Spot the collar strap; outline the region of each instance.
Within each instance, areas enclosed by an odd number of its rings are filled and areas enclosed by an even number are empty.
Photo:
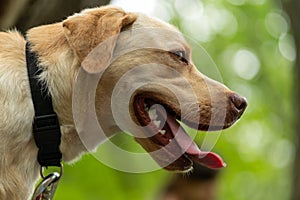
[[[61,135],[60,126],[57,115],[53,109],[51,94],[48,91],[44,84],[39,81],[38,78],[42,71],[41,68],[38,68],[38,58],[35,52],[30,50],[30,44],[28,41],[26,44],[26,61],[31,93],[35,114],[33,125],[33,132],[35,141],[38,148],[38,156],[37,160],[42,167],[55,166],[61,166],[62,155],[59,148],[61,141]]]

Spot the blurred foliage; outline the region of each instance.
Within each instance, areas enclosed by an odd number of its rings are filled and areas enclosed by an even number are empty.
[[[279,1],[265,0],[216,0],[212,1],[188,0],[165,0],[158,1],[155,15],[174,24],[187,36],[194,39],[192,46],[196,49],[193,55],[195,64],[200,68],[203,73],[215,78],[215,73],[206,67],[205,63],[201,58],[197,45],[202,45],[213,59],[217,65],[224,83],[230,88],[247,97],[249,106],[242,118],[235,126],[223,132],[214,148],[224,158],[228,165],[222,172],[219,187],[219,200],[226,200],[286,200],[290,198],[291,178],[291,166],[294,156],[293,132],[291,127],[293,120],[291,99],[293,94],[293,63],[295,59],[295,50],[293,37],[290,33],[290,22]],[[58,199],[87,200],[106,199],[120,200],[127,199],[155,199],[155,195],[158,193],[169,173],[162,170],[144,174],[129,174],[116,171],[102,164],[90,154],[74,165],[65,167],[65,173],[55,198]],[[137,146],[130,136],[121,136],[123,146]],[[208,133],[199,132],[195,140],[200,144]],[[113,159],[114,155],[107,154]]]

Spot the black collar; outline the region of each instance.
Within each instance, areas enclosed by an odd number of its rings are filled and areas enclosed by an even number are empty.
[[[26,58],[27,68],[30,85],[31,93],[35,114],[33,125],[33,131],[35,142],[39,149],[38,154],[38,160],[39,164],[43,167],[52,166],[61,166],[62,155],[59,148],[61,141],[61,134],[59,122],[56,114],[53,108],[51,95],[46,86],[38,80],[38,77],[42,72],[41,68],[38,68],[38,58],[35,52],[30,50],[30,44],[28,41],[26,44]]]

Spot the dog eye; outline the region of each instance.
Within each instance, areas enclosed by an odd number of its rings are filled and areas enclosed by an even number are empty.
[[[181,51],[177,51],[172,53],[179,57],[185,57],[185,52]]]
[[[184,51],[175,51],[171,53],[176,56],[179,60],[185,63],[189,63],[188,62],[186,58],[186,55]]]

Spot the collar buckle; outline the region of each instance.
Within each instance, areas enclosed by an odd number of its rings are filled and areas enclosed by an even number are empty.
[[[59,122],[56,114],[51,114],[47,115],[37,116],[34,119],[33,130],[35,142],[39,149],[38,154],[38,162],[39,162],[41,166],[60,166],[62,155],[58,147],[59,147],[61,140],[61,134]]]

